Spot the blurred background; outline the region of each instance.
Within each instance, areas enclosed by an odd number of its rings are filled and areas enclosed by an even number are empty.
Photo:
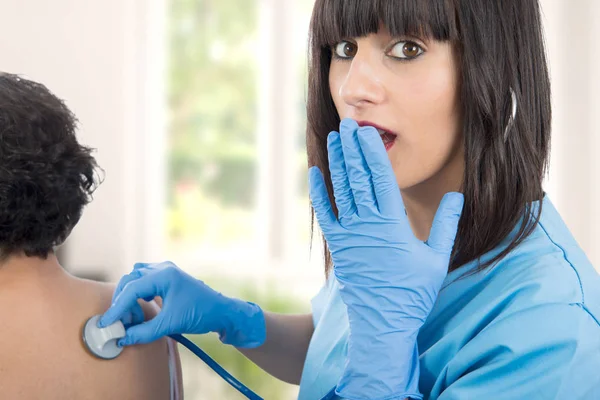
[[[21,74],[44,83],[68,104],[80,120],[80,141],[97,149],[96,158],[105,171],[105,179],[75,230],[60,251],[61,263],[75,275],[114,282],[138,261],[155,262],[169,260],[224,293],[260,303],[266,310],[282,312],[310,312],[310,301],[324,282],[320,242],[316,239],[309,254],[309,208],[304,147],[307,31],[313,0],[114,0],[92,1],[70,0],[2,0],[0,16],[0,70]],[[545,188],[583,248],[597,268],[600,264],[600,204],[600,46],[600,2],[593,0],[542,0],[553,89],[553,135],[551,169]],[[221,346],[214,335],[192,338],[228,370],[267,399],[295,399],[297,388],[271,378],[228,346]],[[205,365],[181,349],[186,399],[242,398]]]

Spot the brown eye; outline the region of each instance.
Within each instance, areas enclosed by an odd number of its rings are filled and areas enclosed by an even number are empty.
[[[413,43],[407,42],[403,47],[403,54],[407,56],[408,57],[414,57],[418,55],[419,53],[419,46]]]
[[[340,58],[350,58],[355,56],[357,52],[357,46],[351,42],[343,41],[335,45],[334,50],[336,56]]]
[[[417,43],[409,41],[403,41],[397,43],[390,52],[390,55],[394,57],[407,60],[408,59],[413,59],[419,56],[424,52],[422,48]]]

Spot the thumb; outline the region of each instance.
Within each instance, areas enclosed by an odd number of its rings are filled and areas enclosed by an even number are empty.
[[[137,299],[143,299],[156,296],[162,294],[156,286],[152,276],[147,276],[131,281],[126,284],[121,292],[116,297],[113,303],[100,319],[99,326],[107,326],[122,318],[123,316],[128,314],[133,307],[140,307]]]
[[[164,319],[160,313],[152,319],[137,325],[128,328],[126,332],[126,336],[119,341],[119,345],[121,346],[150,343],[155,341],[168,334],[165,328]]]
[[[464,201],[463,193],[451,192],[445,194],[441,201],[435,216],[427,244],[433,249],[440,252],[449,253],[452,251],[458,227],[458,223],[462,212]]]

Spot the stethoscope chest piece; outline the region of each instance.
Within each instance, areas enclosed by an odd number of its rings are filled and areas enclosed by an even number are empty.
[[[103,328],[98,328],[97,323],[101,316],[99,315],[95,315],[86,322],[82,331],[83,341],[85,345],[91,354],[99,358],[108,360],[113,359],[119,356],[123,349],[117,345],[117,341],[126,335],[125,327],[121,321],[118,321],[111,325]]]

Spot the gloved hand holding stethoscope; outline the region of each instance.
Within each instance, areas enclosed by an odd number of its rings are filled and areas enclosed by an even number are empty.
[[[360,127],[352,119],[341,120],[339,132],[331,132],[328,138],[329,166],[333,185],[337,215],[333,211],[321,172],[315,166],[309,170],[310,196],[319,223],[331,252],[335,278],[339,282],[341,298],[347,307],[349,327],[347,362],[341,379],[329,398],[421,398],[418,388],[419,366],[416,335],[431,311],[446,274],[463,204],[463,196],[459,193],[448,193],[442,200],[434,220],[429,239],[423,243],[413,235],[391,165],[379,133],[372,127]],[[258,347],[264,343],[267,334],[263,310],[256,304],[224,296],[184,272],[171,262],[153,264],[136,264],[132,272],[122,278],[115,292],[112,305],[100,319],[99,326],[107,326],[118,320],[128,319],[132,322],[120,344],[127,345],[150,342],[167,335],[217,332],[222,342],[243,348]],[[163,299],[163,308],[154,319],[144,322],[138,299],[150,300],[157,296]]]

